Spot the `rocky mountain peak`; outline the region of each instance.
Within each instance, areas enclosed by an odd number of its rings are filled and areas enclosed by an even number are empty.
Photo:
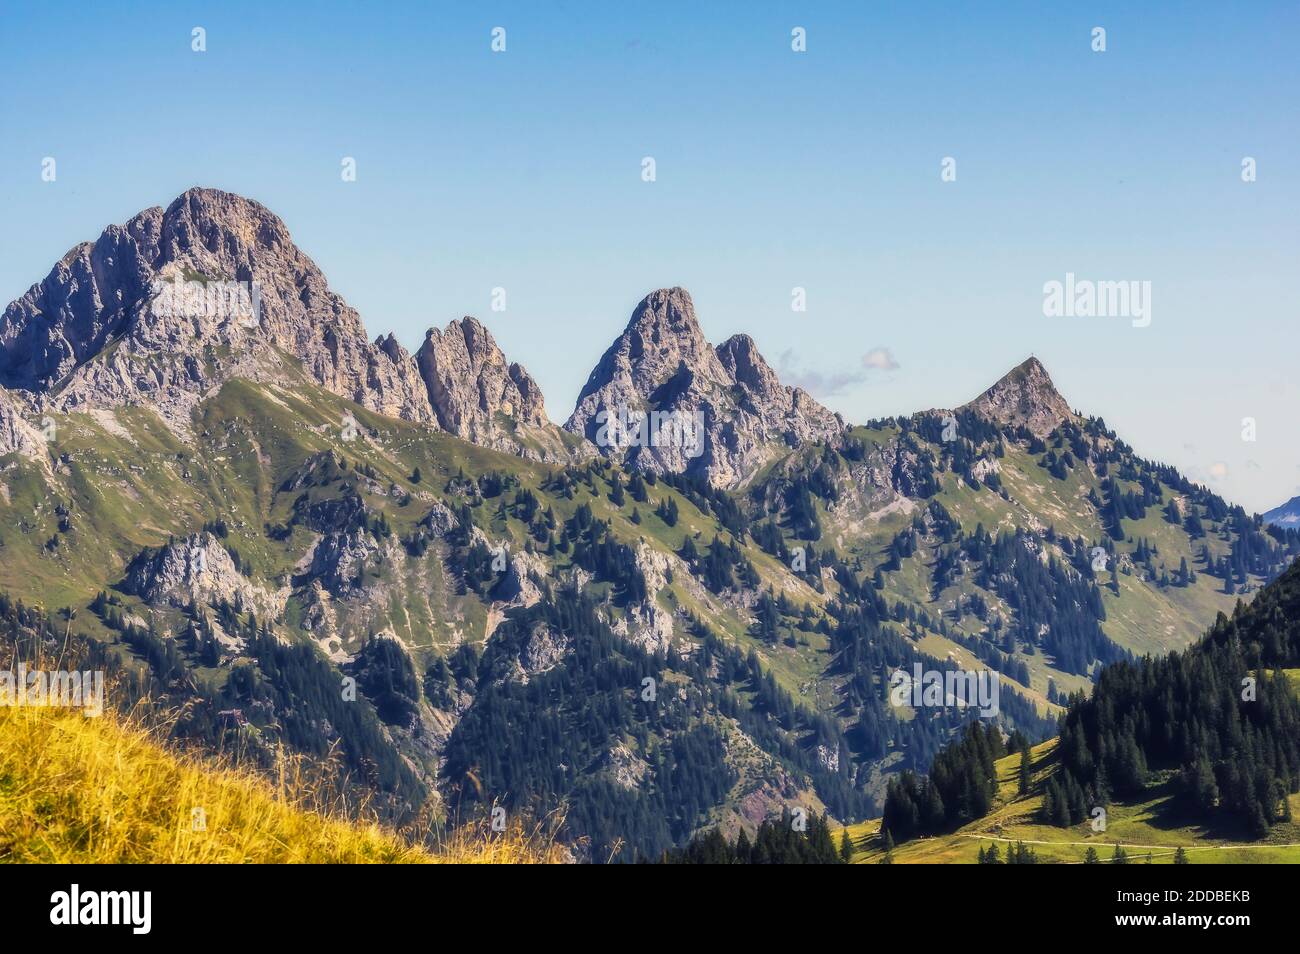
[[[466,440],[534,457],[571,457],[575,446],[547,422],[541,388],[521,365],[508,362],[487,328],[470,317],[428,334],[417,360],[390,333],[369,341],[359,314],[331,289],[317,265],[296,246],[284,222],[259,202],[219,190],[193,187],[164,208],[155,206],[71,249],[46,276],[0,314],[0,388],[7,389],[14,407],[68,411],[133,406],[154,409],[179,437],[187,438],[195,407],[235,376],[296,387],[303,372],[326,390],[387,416],[438,426]],[[8,423],[0,416],[4,445],[41,450],[20,427]]]
[[[160,223],[160,246],[169,261],[196,253],[201,249],[214,256],[226,255],[252,268],[260,257],[277,256],[287,260],[302,259],[301,266],[314,270],[315,266],[296,248],[283,221],[263,205],[239,195],[214,189],[195,187],[178,196],[163,212]],[[150,216],[152,208],[141,215]]]
[[[95,242],[78,244],[38,283],[0,315],[0,385],[38,394],[56,408],[151,406],[178,434],[187,431],[192,410],[201,398],[236,375],[264,380],[280,377],[296,362],[324,388],[378,412],[421,422],[434,418],[413,360],[392,340],[381,348],[368,341],[359,315],[331,290],[316,264],[295,246],[283,221],[257,202],[219,190],[196,188],[183,193],[166,208],[146,209],[122,225],[109,226]]]
[[[619,455],[632,465],[656,472],[695,473],[719,487],[740,486],[766,462],[790,448],[814,441],[839,439],[843,422],[802,391],[783,386],[748,335],[736,335],[715,349],[703,335],[689,294],[682,288],[667,288],[648,294],[636,307],[624,331],[607,350],[586,383],[566,428],[589,438],[605,453]]]
[[[1024,425],[1032,433],[1040,437],[1044,437],[1066,420],[1075,417],[1069,405],[1056,389],[1046,370],[1036,357],[1031,356],[1005,375],[973,401],[963,407],[999,424],[1013,426]]]
[[[613,379],[623,381],[634,389],[648,393],[685,368],[692,373],[713,381],[723,381],[727,376],[714,351],[701,330],[690,295],[685,289],[674,287],[651,292],[636,307],[623,333],[607,351],[590,377],[579,398],[579,402]]]
[[[449,324],[445,330],[430,329],[415,359],[426,388],[428,399],[438,422],[448,432],[475,443],[502,448],[515,445],[514,438],[497,418],[498,414],[527,427],[542,428],[548,424],[541,389],[521,364],[508,362],[493,336],[476,318],[466,317]]]

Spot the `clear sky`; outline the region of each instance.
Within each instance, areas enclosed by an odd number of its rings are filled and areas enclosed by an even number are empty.
[[[1300,387],[1296,379],[1300,310],[1300,3],[524,3],[0,2],[0,301],[15,299],[73,245],[196,184],[240,192],[269,206],[376,334],[391,331],[413,349],[427,327],[475,313],[542,384],[552,418],[563,421],[593,365],[646,291],[671,284],[689,288],[711,341],[747,331],[782,373],[852,420],[965,402],[1032,351],[1074,407],[1101,416],[1144,455],[1172,463],[1247,508],[1264,510],[1300,492]],[[1044,317],[1043,285],[1070,272],[1082,279],[1151,281],[1151,325],[1138,329],[1128,319]],[[807,312],[791,311],[791,288],[806,288]],[[357,159],[356,182],[341,181],[342,157]],[[491,29],[506,28],[506,52],[491,52]],[[41,181],[42,158],[56,158],[57,181]],[[490,311],[492,288],[506,288],[506,311]],[[806,29],[806,53],[791,50],[792,28]],[[1257,160],[1257,181],[1241,181],[1245,156]],[[1242,418],[1256,419],[1257,441],[1242,441]],[[206,29],[206,52],[191,50],[193,27]],[[943,157],[956,159],[956,181],[941,181]],[[656,159],[656,181],[642,181],[645,156]],[[1106,28],[1106,52],[1092,50],[1096,26]]]

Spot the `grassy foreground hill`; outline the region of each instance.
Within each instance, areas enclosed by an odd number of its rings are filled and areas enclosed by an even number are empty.
[[[0,712],[0,862],[99,863],[532,863],[558,859],[548,848],[517,830],[490,836],[462,835],[435,853],[418,848],[378,825],[327,817],[300,806],[305,793],[286,783],[278,790],[261,775],[212,764],[202,758],[170,750],[139,723],[108,710],[98,718],[87,718],[78,710],[37,707],[1,707]],[[195,825],[196,809],[202,812],[202,824]]]
[[[1171,779],[1154,783],[1143,798],[1108,805],[1105,831],[1094,831],[1090,821],[1066,829],[1044,824],[1038,818],[1044,782],[1055,770],[1057,741],[1051,740],[1032,749],[1033,788],[1027,795],[1019,795],[1020,755],[1014,754],[997,761],[999,792],[997,803],[991,813],[951,832],[937,836],[917,838],[886,851],[880,836],[880,818],[848,827],[854,863],[881,863],[914,864],[977,863],[980,851],[997,844],[1001,858],[1020,841],[1033,849],[1040,863],[1083,863],[1091,847],[1101,863],[1111,862],[1117,845],[1124,848],[1129,863],[1173,863],[1177,850],[1182,847],[1190,864],[1269,863],[1300,863],[1300,824],[1277,825],[1264,840],[1251,841],[1244,829],[1211,825],[1182,809]],[[1300,809],[1300,795],[1290,795],[1293,812]]]

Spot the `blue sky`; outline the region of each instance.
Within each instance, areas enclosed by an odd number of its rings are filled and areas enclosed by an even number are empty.
[[[5,2],[0,23],[0,208],[0,301],[16,298],[74,244],[198,184],[243,193],[276,211],[375,335],[390,330],[412,348],[430,326],[475,313],[542,384],[552,417],[563,421],[589,371],[646,291],[670,284],[689,288],[711,341],[747,331],[781,372],[853,421],[966,401],[1032,351],[1075,407],[1102,416],[1143,454],[1173,463],[1248,508],[1266,509],[1300,492],[1300,386],[1296,382],[1300,187],[1299,4],[741,4],[14,3]],[[1043,316],[1043,284],[1065,277],[1152,282],[1152,322]],[[863,355],[887,347],[897,369],[864,368]],[[356,157],[357,181],[340,180],[341,157]],[[58,181],[41,181],[43,157],[57,158]],[[507,311],[489,310],[492,288],[507,289]],[[1257,159],[1258,181],[1241,182],[1244,156]],[[807,289],[807,312],[791,312],[793,287]],[[793,27],[807,29],[807,52],[791,51]],[[657,181],[641,181],[642,157],[655,157]],[[207,30],[207,52],[191,51],[193,27]],[[489,49],[494,26],[506,28],[506,52]],[[957,181],[941,182],[940,162],[955,157]],[[1242,441],[1242,417],[1257,419],[1257,441]],[[1106,52],[1092,51],[1091,30],[1106,28]]]

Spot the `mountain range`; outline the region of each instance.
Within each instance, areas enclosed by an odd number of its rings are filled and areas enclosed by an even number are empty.
[[[398,824],[429,814],[449,822],[496,806],[532,818],[559,811],[577,857],[651,858],[706,827],[747,828],[795,806],[849,822],[879,815],[888,782],[906,768],[921,772],[974,715],[963,707],[893,705],[889,677],[901,667],[998,671],[1003,688],[997,722],[1036,743],[1052,735],[1065,695],[1087,688],[1103,665],[1188,646],[1213,618],[1278,575],[1300,550],[1297,529],[1270,525],[1128,446],[1100,420],[1073,411],[1036,357],[1025,360],[965,406],[851,424],[779,378],[746,334],[710,345],[683,288],[648,293],[592,372],[563,428],[550,423],[539,386],[471,316],[430,331],[413,355],[390,335],[369,340],[361,322],[267,208],[231,193],[196,188],[74,248],[0,316],[0,589],[42,614],[57,612],[122,679],[122,694],[179,710],[175,734],[269,767],[281,747],[301,753]]]
[[[1263,519],[1269,524],[1285,528],[1300,528],[1300,496],[1292,498],[1285,503],[1263,514]]]

